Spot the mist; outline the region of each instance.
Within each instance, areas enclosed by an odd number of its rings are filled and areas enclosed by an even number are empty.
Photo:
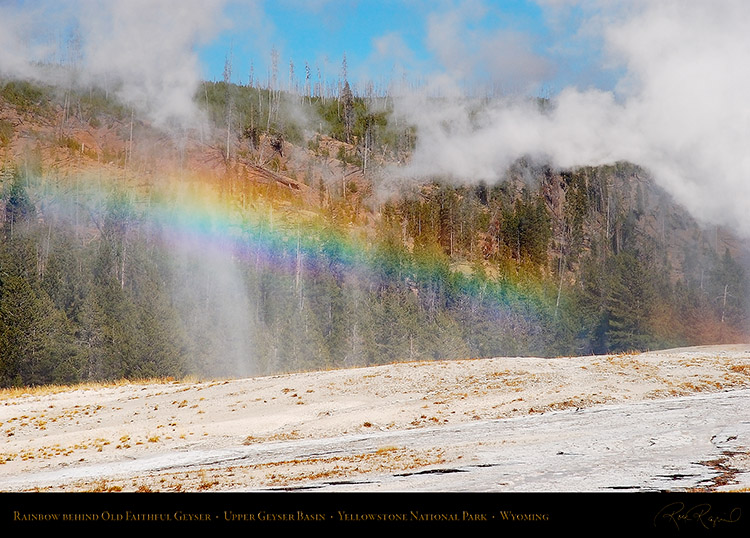
[[[231,250],[223,247],[221,237],[210,234],[201,240],[175,230],[164,235],[170,244],[170,294],[183,322],[186,331],[189,335],[191,366],[204,375],[245,377],[259,372],[254,324],[256,306],[242,276],[240,268]]]
[[[0,4],[0,75],[66,87],[97,87],[117,97],[123,103],[149,118],[159,128],[192,128],[202,119],[194,100],[195,93],[202,79],[201,67],[195,47],[213,38],[227,23],[222,16],[225,0],[188,0],[177,2],[165,0],[140,0],[118,1],[84,0],[73,2],[58,2],[43,0],[34,3],[33,7],[8,3]],[[50,65],[60,65],[67,69],[51,69]]]
[[[442,4],[425,16],[425,46],[442,68],[427,75],[418,90],[394,86],[395,113],[418,128],[417,145],[408,166],[387,172],[396,183],[432,176],[449,177],[458,182],[492,182],[502,178],[509,165],[521,157],[535,158],[557,167],[574,167],[628,161],[648,169],[658,182],[701,221],[735,227],[742,235],[750,235],[750,222],[742,203],[750,198],[750,157],[746,151],[750,138],[750,109],[745,94],[750,78],[745,56],[750,44],[745,22],[750,19],[750,5],[740,0],[698,1],[536,0],[546,17],[550,42],[542,45],[518,29],[487,30],[479,24],[487,6],[479,0]],[[44,0],[31,7],[8,3],[0,4],[0,75],[56,84],[100,87],[163,128],[191,128],[204,121],[194,98],[203,74],[195,47],[209,42],[232,25],[226,15],[230,0],[188,0],[177,3],[161,0],[54,2]],[[553,59],[571,60],[577,48],[586,48],[600,72],[616,78],[611,86],[594,77],[571,81]],[[391,55],[395,65],[415,56],[397,36],[389,36],[393,46],[379,55]],[[491,99],[467,97],[488,82],[497,92]],[[536,92],[546,98],[542,101],[528,97]],[[49,69],[49,65],[64,65],[66,70]],[[315,126],[316,121],[305,118],[302,123]]]
[[[750,5],[734,0],[723,0],[709,4],[695,0],[651,2],[539,0],[551,28],[577,23],[573,43],[551,42],[546,50],[519,29],[486,30],[479,25],[484,5],[481,1],[457,2],[454,8],[426,15],[426,48],[441,66],[418,86],[394,84],[389,95],[398,124],[416,127],[416,145],[405,164],[389,166],[375,182],[388,189],[438,177],[460,184],[496,183],[520,157],[566,169],[627,161],[646,168],[658,183],[702,222],[732,226],[739,235],[750,236],[750,220],[744,207],[750,199],[750,155],[750,110],[744,94],[750,79],[744,56],[750,45],[744,22],[750,19]],[[308,296],[299,283],[303,257],[287,248],[279,258],[288,265],[294,259],[296,275],[252,271],[241,261],[217,214],[202,233],[190,234],[190,216],[166,220],[158,233],[169,251],[168,306],[177,312],[194,368],[212,375],[252,375],[270,368],[257,362],[263,355],[273,368],[276,355],[293,357],[289,363],[300,369],[315,348],[323,363],[342,357],[348,366],[367,361],[362,345],[376,313],[389,322],[387,307],[361,318],[360,279],[353,277],[351,282],[311,278]],[[164,0],[53,2],[44,0],[32,8],[0,3],[0,76],[78,88],[94,86],[112,95],[163,131],[185,131],[206,121],[194,97],[203,77],[196,47],[213,39],[229,26],[224,14],[231,0],[169,2]],[[551,60],[562,46],[599,46],[593,57],[615,82],[606,84],[603,79],[565,78]],[[305,116],[314,108],[292,98],[285,105],[290,121],[307,134],[323,126],[322,119]],[[403,333],[379,350],[379,357],[404,356],[407,341],[411,357],[412,333]],[[393,34],[381,44],[379,62],[391,53],[409,61],[406,42]],[[421,327],[435,321],[416,312],[408,311]],[[460,332],[461,322],[445,329],[446,339]],[[319,172],[324,179],[339,178],[339,169]],[[214,191],[201,195],[208,205],[217,199]],[[254,277],[265,285],[262,300]],[[228,126],[225,162],[230,163]],[[317,275],[315,260],[310,261],[310,275]],[[190,209],[178,196],[174,206]],[[274,312],[263,319],[263,307]],[[554,80],[567,82],[555,90]],[[130,236],[117,239],[124,247]]]
[[[564,168],[628,161],[648,169],[662,187],[703,222],[734,226],[741,235],[750,236],[750,220],[745,207],[750,198],[750,158],[746,149],[750,143],[750,106],[745,95],[750,79],[745,56],[750,44],[745,22],[750,19],[750,4],[729,0],[708,3],[693,0],[650,2],[568,2],[560,0],[539,2],[564,24],[564,11],[573,6],[585,14],[579,29],[592,42],[602,43],[602,58],[610,69],[621,73],[613,90],[573,86],[557,91],[548,102],[510,93],[490,100],[465,97],[450,65],[433,77],[427,91],[403,92],[395,111],[418,128],[417,147],[409,164],[397,172],[402,177],[448,176],[459,182],[498,181],[513,161],[525,156]],[[481,46],[492,47],[490,39]]]

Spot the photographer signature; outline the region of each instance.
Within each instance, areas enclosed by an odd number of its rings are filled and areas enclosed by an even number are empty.
[[[728,514],[716,515],[712,513],[712,506],[709,504],[700,504],[687,508],[684,502],[676,502],[668,505],[661,509],[654,518],[654,526],[658,527],[660,523],[673,524],[679,530],[680,524],[687,523],[694,523],[701,526],[706,529],[711,529],[723,524],[737,523],[741,517],[741,509],[738,507],[733,508]]]

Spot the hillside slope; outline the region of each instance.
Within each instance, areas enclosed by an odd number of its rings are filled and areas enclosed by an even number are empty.
[[[748,318],[747,245],[726,230],[702,227],[655,185],[646,171],[627,163],[559,171],[544,164],[521,160],[493,184],[457,183],[441,177],[407,178],[398,174],[418,133],[394,118],[383,100],[356,98],[345,126],[337,99],[301,100],[293,95],[270,96],[259,88],[205,83],[205,121],[190,129],[161,130],[100,92],[37,86],[28,82],[4,81],[0,93],[1,213],[4,233],[0,245],[0,386],[13,386],[159,376],[237,376],[380,364],[396,361],[520,355],[551,356],[615,352],[745,340]],[[277,98],[278,116],[261,121],[253,102]]]

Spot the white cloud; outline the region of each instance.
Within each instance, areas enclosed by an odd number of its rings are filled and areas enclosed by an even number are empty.
[[[226,24],[222,16],[226,0],[183,0],[176,2],[165,0],[83,0],[75,3],[44,0],[36,3],[33,9],[17,9],[4,5],[0,13],[0,72],[6,76],[45,79],[50,70],[40,69],[37,62],[70,57],[71,43],[65,41],[65,34],[77,33],[80,37],[78,56],[77,82],[102,86],[115,91],[124,102],[145,112],[159,125],[186,125],[196,118],[197,111],[192,99],[202,76],[195,46],[217,34]]]
[[[533,91],[542,81],[550,76],[553,70],[551,63],[545,58],[535,52],[531,37],[512,28],[485,28],[480,24],[487,11],[486,5],[478,1],[464,1],[446,10],[430,13],[427,18],[427,47],[436,57],[446,74],[461,84],[476,87],[487,84],[500,85],[508,91],[524,92]]]
[[[750,20],[750,3],[737,0],[720,0],[708,3],[700,0],[664,0],[657,2],[589,2],[578,3],[586,15],[607,22],[598,28],[610,60],[620,62],[625,72],[616,91],[565,89],[555,97],[552,108],[544,113],[527,102],[507,100],[487,106],[478,120],[468,120],[474,103],[467,100],[450,104],[412,95],[403,102],[400,112],[419,126],[419,144],[407,174],[447,174],[468,181],[498,179],[512,161],[525,154],[547,158],[555,165],[569,167],[627,160],[648,168],[660,183],[700,219],[736,226],[740,232],[750,236],[750,152],[750,105],[746,93],[750,83],[750,67],[746,57],[750,42],[745,22]],[[571,2],[549,2],[557,9]],[[591,31],[590,18],[581,23]]]

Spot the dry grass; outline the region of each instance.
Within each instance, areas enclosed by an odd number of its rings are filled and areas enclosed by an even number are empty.
[[[396,446],[382,446],[374,452],[324,458],[305,458],[226,468],[208,468],[167,473],[147,477],[141,476],[129,483],[125,480],[94,480],[90,482],[79,482],[57,487],[44,488],[48,491],[74,491],[107,492],[131,491],[140,492],[176,491],[187,492],[202,492],[229,487],[270,487],[293,488],[302,481],[348,479],[368,473],[382,473],[409,472],[421,470],[428,466],[445,464],[447,460],[443,450],[437,449],[418,451]]]
[[[206,471],[201,469],[198,473],[200,478],[200,480],[197,486],[197,491],[205,491],[209,490],[214,487],[220,485],[219,480],[211,479],[206,476]]]
[[[109,485],[104,479],[99,482],[95,483],[89,491],[93,493],[119,492],[123,490],[122,486],[118,485]]]
[[[690,355],[640,357],[624,354],[550,362],[542,359],[493,360],[474,365],[456,361],[427,363],[434,371],[421,373],[421,362],[398,365],[385,371],[373,369],[360,374],[339,373],[329,378],[316,373],[311,379],[285,376],[235,381],[214,379],[192,385],[171,379],[140,380],[61,387],[40,387],[0,391],[0,437],[8,444],[0,448],[0,469],[7,474],[21,468],[75,465],[82,462],[140,459],[147,451],[166,451],[199,443],[252,445],[377,430],[406,429],[586,408],[610,401],[651,399],[717,390],[729,386],[747,386],[750,373],[750,357],[739,356],[694,358]],[[144,486],[155,491],[213,491],[244,487],[302,487],[298,484],[311,479],[343,479],[368,473],[410,471],[445,459],[439,452],[412,452],[387,446],[371,454],[292,460],[245,467],[206,469],[202,475],[189,470],[178,474],[139,475],[105,484],[107,489],[117,485],[130,492]],[[65,491],[90,491],[99,476],[82,483],[55,487]],[[43,395],[69,390],[71,394],[46,399]],[[251,419],[277,415],[278,422]],[[306,414],[297,411],[303,403],[310,408]]]
[[[141,385],[195,383],[198,381],[192,378],[187,378],[180,380],[170,377],[160,378],[124,379],[108,382],[89,382],[72,385],[49,385],[25,387],[4,388],[0,390],[0,401],[25,396],[40,396],[56,394],[76,390],[93,390],[132,385]]]
[[[291,430],[293,431],[260,437],[256,437],[251,435],[247,436],[242,444],[247,446],[258,443],[278,441],[284,441],[301,439],[303,437],[298,430]]]

